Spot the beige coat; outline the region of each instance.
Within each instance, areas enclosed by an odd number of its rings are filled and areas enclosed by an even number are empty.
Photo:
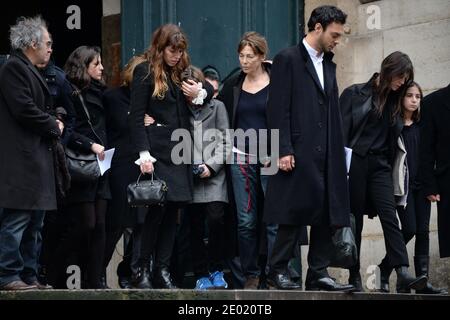
[[[407,153],[405,145],[401,134],[397,141],[397,146],[396,153],[392,169],[392,173],[394,188],[394,194],[396,197],[397,206],[401,206],[406,207],[407,195],[408,195],[409,175],[407,163]]]

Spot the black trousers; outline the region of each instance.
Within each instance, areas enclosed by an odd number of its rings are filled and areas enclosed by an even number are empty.
[[[405,266],[409,266],[407,251],[406,247],[396,214],[396,206],[394,196],[391,168],[385,155],[374,155],[370,154],[365,157],[361,157],[354,153],[352,160],[349,183],[350,199],[352,211],[355,216],[356,231],[355,238],[358,249],[360,255],[362,229],[364,215],[369,207],[376,212],[380,220],[383,232],[388,262],[392,267]],[[359,260],[357,265],[350,270],[359,272],[360,266]]]
[[[409,190],[406,208],[402,207],[397,208],[402,227],[401,228],[406,245],[415,235],[415,256],[429,256],[429,227],[431,208],[431,202],[418,190]]]
[[[170,268],[171,257],[175,241],[177,216],[179,205],[175,203],[167,203],[164,207],[158,206],[153,206],[149,208],[138,208],[138,210],[148,210],[145,218],[144,223],[136,224],[133,233],[133,256],[131,266],[132,271],[136,273],[138,268],[150,262],[150,260],[153,256],[154,268],[158,269],[163,268]]]
[[[222,271],[224,258],[225,246],[225,238],[224,217],[225,203],[221,202],[209,202],[211,203],[192,204],[187,207],[185,212],[188,216],[190,227],[190,237],[193,267],[193,271],[197,278],[209,275],[209,272]],[[205,221],[208,227],[208,246],[205,245]]]
[[[330,263],[333,252],[333,248],[331,240],[331,229],[327,226],[312,226],[310,232],[310,243],[308,255],[308,262],[309,266],[306,281],[311,281],[320,278],[329,276],[327,269]],[[287,273],[287,268],[289,260],[294,256],[294,251],[298,242],[302,227],[290,225],[279,225],[272,253],[270,259],[270,273]]]

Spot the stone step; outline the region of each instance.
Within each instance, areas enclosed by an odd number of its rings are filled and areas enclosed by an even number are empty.
[[[301,291],[258,290],[214,290],[201,292],[192,290],[183,290],[178,290],[59,290],[37,291],[0,291],[0,300],[200,300],[275,300],[450,300],[450,295],[429,295],[407,294],[360,293],[353,293]]]

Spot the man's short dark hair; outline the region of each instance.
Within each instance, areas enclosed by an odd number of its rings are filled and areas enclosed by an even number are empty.
[[[343,11],[338,8],[334,6],[324,5],[326,6],[321,6],[314,9],[311,14],[310,18],[308,22],[308,32],[314,31],[316,23],[320,23],[325,31],[328,25],[334,22],[341,24],[345,24],[347,16]]]

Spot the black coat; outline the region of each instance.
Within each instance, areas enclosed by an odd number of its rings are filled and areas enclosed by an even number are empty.
[[[438,222],[439,244],[440,253],[441,257],[450,257],[450,146],[450,131],[449,127],[450,121],[450,85],[447,87],[432,93],[425,97],[422,104],[422,129],[421,134],[419,178],[422,184],[425,196],[440,194],[441,201],[438,205]]]
[[[111,200],[108,207],[107,217],[109,226],[118,227],[134,226],[134,216],[130,211],[127,200],[127,196],[126,192],[128,184],[136,181],[140,172],[139,167],[133,162],[140,157],[133,149],[131,139],[128,118],[130,107],[130,89],[126,86],[120,86],[122,87],[105,90],[103,97],[103,105],[105,109],[107,136],[109,148],[116,148],[109,173],[109,180],[111,192]]]
[[[171,140],[171,136],[175,129],[184,129],[189,132],[190,125],[189,118],[190,116],[186,101],[180,88],[169,80],[169,89],[162,100],[152,97],[154,86],[152,75],[148,76],[149,66],[147,61],[135,67],[131,89],[130,127],[134,150],[137,153],[148,150],[153,157],[157,159],[155,166],[155,173],[158,177],[166,182],[168,187],[167,200],[174,202],[186,202],[192,200],[193,184],[193,178],[191,165],[187,164],[174,164],[171,158],[172,148],[180,142]],[[155,119],[155,123],[147,127],[144,126],[144,116],[146,113]],[[185,146],[185,150],[190,150],[190,144]]]
[[[268,110],[269,129],[279,129],[280,137],[280,156],[295,155],[295,169],[289,173],[280,171],[269,179],[265,208],[265,220],[270,223],[293,225],[321,225],[328,224],[334,227],[348,226],[350,222],[349,215],[350,211],[341,117],[338,103],[338,91],[335,73],[336,66],[332,61],[332,54],[325,54],[323,63],[325,91],[321,86],[313,64],[304,45],[300,43],[299,45],[285,49],[276,56],[273,63],[269,93]]]
[[[72,94],[73,109],[67,112],[75,115],[76,120],[73,131],[68,140],[68,147],[83,153],[87,153],[92,152],[91,147],[94,142],[103,146],[107,149],[107,142],[105,120],[105,113],[102,98],[105,87],[96,81],[92,81],[90,85],[81,91],[84,102],[89,114],[94,131],[92,130],[80,99],[76,93]],[[68,204],[87,202],[93,202],[97,199],[110,199],[110,194],[107,179],[108,171],[105,175],[93,182],[83,183],[72,181],[71,188],[66,199]]]
[[[8,60],[0,71],[0,172],[0,207],[25,210],[56,210],[56,198],[54,164],[52,146],[54,141],[60,134],[55,118],[48,113],[52,112],[50,93],[45,81],[25,55],[20,52],[15,52]]]
[[[361,136],[368,119],[373,106],[373,83],[378,75],[376,72],[367,83],[357,84],[351,86],[345,89],[340,97],[340,105],[343,122],[344,139],[346,147],[353,148]],[[366,154],[361,155],[353,154],[353,160],[351,164],[349,180],[351,197],[351,208],[353,213],[358,214],[368,214],[371,218],[377,215],[373,204],[367,194],[367,190],[361,187],[366,179],[367,171],[360,165],[364,164],[355,157],[365,157]],[[387,143],[387,152],[386,154],[387,166],[391,166],[394,158],[398,138],[403,128],[403,122],[399,114],[394,121],[390,120],[390,125]],[[385,116],[390,116],[392,106],[388,105],[385,110]]]

